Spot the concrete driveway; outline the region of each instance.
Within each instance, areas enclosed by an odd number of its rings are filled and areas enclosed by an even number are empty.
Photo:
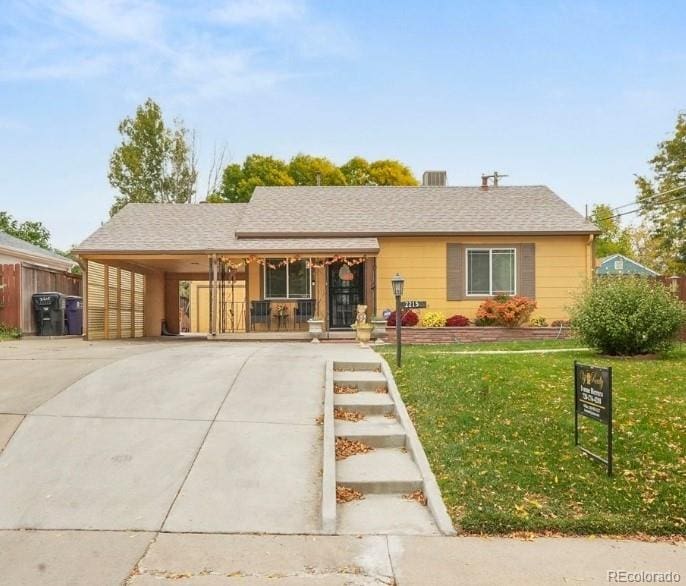
[[[141,342],[26,341],[0,344],[1,381],[0,392],[0,462],[0,529],[78,529],[195,532],[315,533],[320,529],[321,469],[321,429],[315,420],[322,412],[324,365],[327,356],[369,357],[371,352],[349,345],[319,345],[283,343]]]

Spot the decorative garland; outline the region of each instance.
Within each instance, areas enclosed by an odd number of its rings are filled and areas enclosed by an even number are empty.
[[[280,268],[301,260],[300,254],[294,257],[288,257],[277,263],[267,262],[267,258],[262,258],[252,255],[237,262],[227,258],[223,257],[219,259],[225,266],[232,270],[238,270],[244,265],[255,263],[261,265],[265,265],[270,269],[274,270]],[[336,255],[318,262],[308,259],[306,261],[307,268],[320,269],[331,265],[340,262],[350,267],[358,265],[363,263],[367,260],[366,256],[349,258],[345,256]]]

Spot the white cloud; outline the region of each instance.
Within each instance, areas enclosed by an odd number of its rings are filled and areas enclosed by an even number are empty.
[[[311,14],[307,9],[306,0],[232,0],[217,4],[211,0],[200,0],[199,4],[172,3],[160,0],[21,0],[8,18],[10,26],[0,40],[0,79],[19,82],[102,78],[127,95],[147,95],[161,91],[166,98],[179,100],[212,99],[233,94],[264,90],[293,77],[304,75],[302,63],[292,67],[293,57],[321,59],[326,56],[349,55],[354,49],[352,41],[340,26]],[[251,31],[252,37],[247,41],[233,32],[257,23],[268,24]],[[230,32],[222,26],[232,26]]]
[[[127,40],[137,42],[154,39],[161,35],[162,27],[162,11],[158,4],[150,1],[132,0],[63,0],[51,6],[54,13],[73,22],[98,35],[115,40]]]
[[[262,23],[276,24],[284,21],[295,20],[303,17],[306,11],[304,0],[229,0],[221,7],[211,12],[213,17],[224,24],[239,25]]]
[[[94,57],[78,57],[50,62],[46,60],[26,60],[4,59],[0,61],[0,79],[8,81],[47,80],[60,80],[79,79],[99,76],[107,71],[111,62],[107,56],[96,56]]]

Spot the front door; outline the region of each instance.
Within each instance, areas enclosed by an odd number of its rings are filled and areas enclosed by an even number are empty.
[[[347,329],[354,323],[358,304],[364,304],[364,263],[349,267],[344,263],[338,262],[329,265],[329,329]]]

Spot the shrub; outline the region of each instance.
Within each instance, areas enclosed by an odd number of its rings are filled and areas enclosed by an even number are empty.
[[[531,318],[530,322],[529,322],[531,326],[536,327],[547,327],[548,324],[546,318],[542,316],[538,316]]]
[[[557,328],[564,327],[569,327],[570,325],[570,321],[568,320],[555,320],[551,323],[551,327]]]
[[[429,328],[444,327],[446,324],[446,319],[444,315],[440,312],[434,311],[425,312],[422,316],[422,325]]]
[[[501,325],[507,327],[516,327],[527,321],[536,307],[536,302],[526,297],[520,296],[507,297],[499,296],[498,297],[484,301],[479,308],[477,312],[477,325]]]
[[[615,277],[595,280],[580,296],[575,306],[570,309],[571,325],[581,340],[590,346],[606,354],[617,355],[635,355],[655,352],[669,348],[682,325],[686,320],[686,306],[674,297],[666,287],[659,283],[642,278],[628,277]]]
[[[401,326],[415,326],[419,323],[419,318],[418,314],[411,310],[406,311],[401,313]],[[387,321],[388,326],[396,326],[396,313],[394,310],[390,315]]]
[[[446,325],[450,327],[464,327],[470,325],[470,320],[466,317],[462,315],[457,314],[450,317],[446,320]]]

